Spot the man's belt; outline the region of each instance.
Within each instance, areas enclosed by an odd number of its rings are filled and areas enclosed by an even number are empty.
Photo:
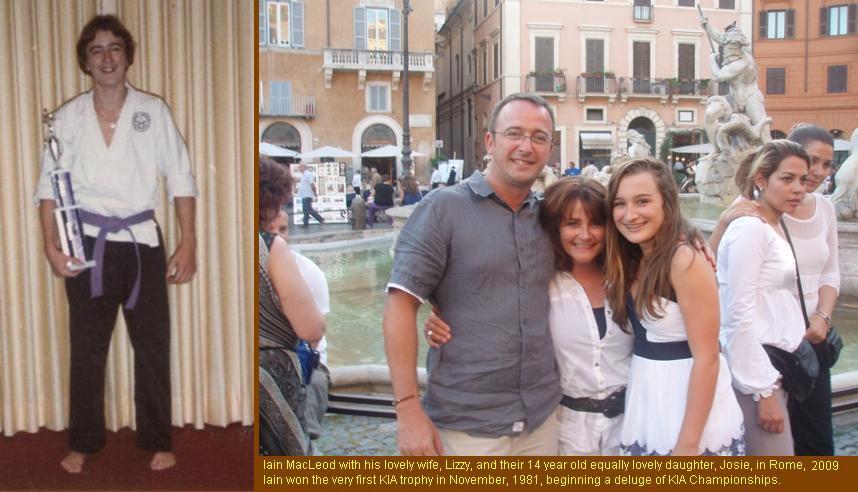
[[[137,263],[137,274],[132,291],[124,305],[125,309],[134,309],[139,296],[142,266],[138,243],[130,226],[154,219],[154,210],[147,210],[125,218],[111,217],[98,214],[81,209],[80,214],[81,219],[84,223],[101,228],[96,238],[93,257],[96,263],[92,271],[90,280],[91,288],[91,298],[100,297],[103,293],[104,254],[107,233],[115,233],[125,230],[130,233],[134,246]]]
[[[564,394],[560,403],[568,408],[578,411],[594,413],[603,413],[607,418],[612,418],[622,414],[624,411],[626,387],[613,393],[606,398],[601,400],[588,398],[573,398]]]

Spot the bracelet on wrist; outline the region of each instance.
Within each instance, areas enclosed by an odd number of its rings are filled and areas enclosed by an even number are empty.
[[[395,408],[401,403],[408,400],[415,398],[419,395],[416,394],[412,394],[399,399],[395,399],[392,403],[392,406]]]
[[[818,315],[821,318],[826,322],[826,325],[830,326],[831,320],[831,319],[830,315],[823,311],[819,309],[817,309],[814,314]]]

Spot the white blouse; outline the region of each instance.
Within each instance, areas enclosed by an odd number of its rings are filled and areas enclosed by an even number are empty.
[[[583,287],[567,272],[557,272],[549,285],[550,309],[549,322],[563,393],[572,397],[602,399],[626,385],[633,347],[633,335],[622,331],[611,318],[610,306],[605,305],[607,329],[605,337],[601,339],[590,303]]]
[[[110,147],[105,143],[95,111],[92,91],[85,92],[67,102],[55,112],[55,133],[63,149],[59,161],[55,164],[47,150],[42,157],[42,169],[35,197],[35,201],[54,199],[49,175],[57,165],[71,172],[73,189],[78,204],[88,211],[108,216],[127,217],[156,207],[160,199],[159,178],[164,176],[169,198],[198,195],[186,145],[174,123],[168,106],[162,99],[137,90],[127,83],[128,92],[119,116]],[[156,223],[150,220],[130,227],[138,242],[151,246],[158,246]],[[107,239],[113,241],[132,241],[128,231],[107,234]],[[97,237],[99,228],[84,224],[84,234]]]
[[[817,309],[819,288],[824,285],[830,286],[839,292],[840,282],[840,274],[838,260],[838,248],[837,221],[834,207],[829,200],[818,194],[812,194],[816,204],[813,216],[804,220],[784,214],[784,221],[789,231],[798,260],[804,298],[808,316],[812,315]]]
[[[795,350],[805,334],[805,324],[797,298],[794,257],[788,243],[771,227],[755,217],[743,217],[733,221],[726,230],[718,249],[719,264],[716,275],[719,287],[721,315],[721,342],[733,375],[733,384],[738,391],[758,397],[771,395],[780,375],[771,364],[761,344],[769,344],[790,352]]]

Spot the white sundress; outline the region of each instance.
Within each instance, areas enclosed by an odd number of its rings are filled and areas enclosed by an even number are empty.
[[[693,362],[688,345],[684,323],[678,303],[662,298],[664,316],[658,320],[646,316],[640,322],[630,301],[628,306],[630,322],[635,334],[635,345],[627,388],[625,412],[621,441],[621,455],[667,455],[671,453],[679,435],[685,413],[689,380]],[[720,364],[714,398],[709,416],[700,440],[698,452],[702,455],[744,456],[744,437],[743,416],[732,387],[730,372],[724,355],[719,355]]]

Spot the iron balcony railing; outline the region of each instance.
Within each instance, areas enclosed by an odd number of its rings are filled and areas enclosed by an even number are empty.
[[[598,75],[585,75],[577,76],[576,86],[577,85],[577,94],[616,94],[618,90],[618,86],[616,78],[612,76]]]
[[[620,81],[620,93],[643,95],[652,95],[661,96],[669,94],[667,85],[664,79],[634,78],[622,78]]]
[[[531,74],[527,76],[526,83],[527,92],[562,94],[566,92],[566,78],[564,74],[547,73],[549,74]]]
[[[347,49],[324,49],[324,68],[348,70],[393,71],[403,71],[403,53],[398,51],[361,50]],[[409,56],[409,72],[434,72],[434,53],[419,53],[411,52]]]
[[[288,97],[280,96],[269,96],[263,100],[262,106],[259,114],[271,116],[285,116],[311,118],[315,117],[316,113],[316,109],[315,96],[292,96]]]

